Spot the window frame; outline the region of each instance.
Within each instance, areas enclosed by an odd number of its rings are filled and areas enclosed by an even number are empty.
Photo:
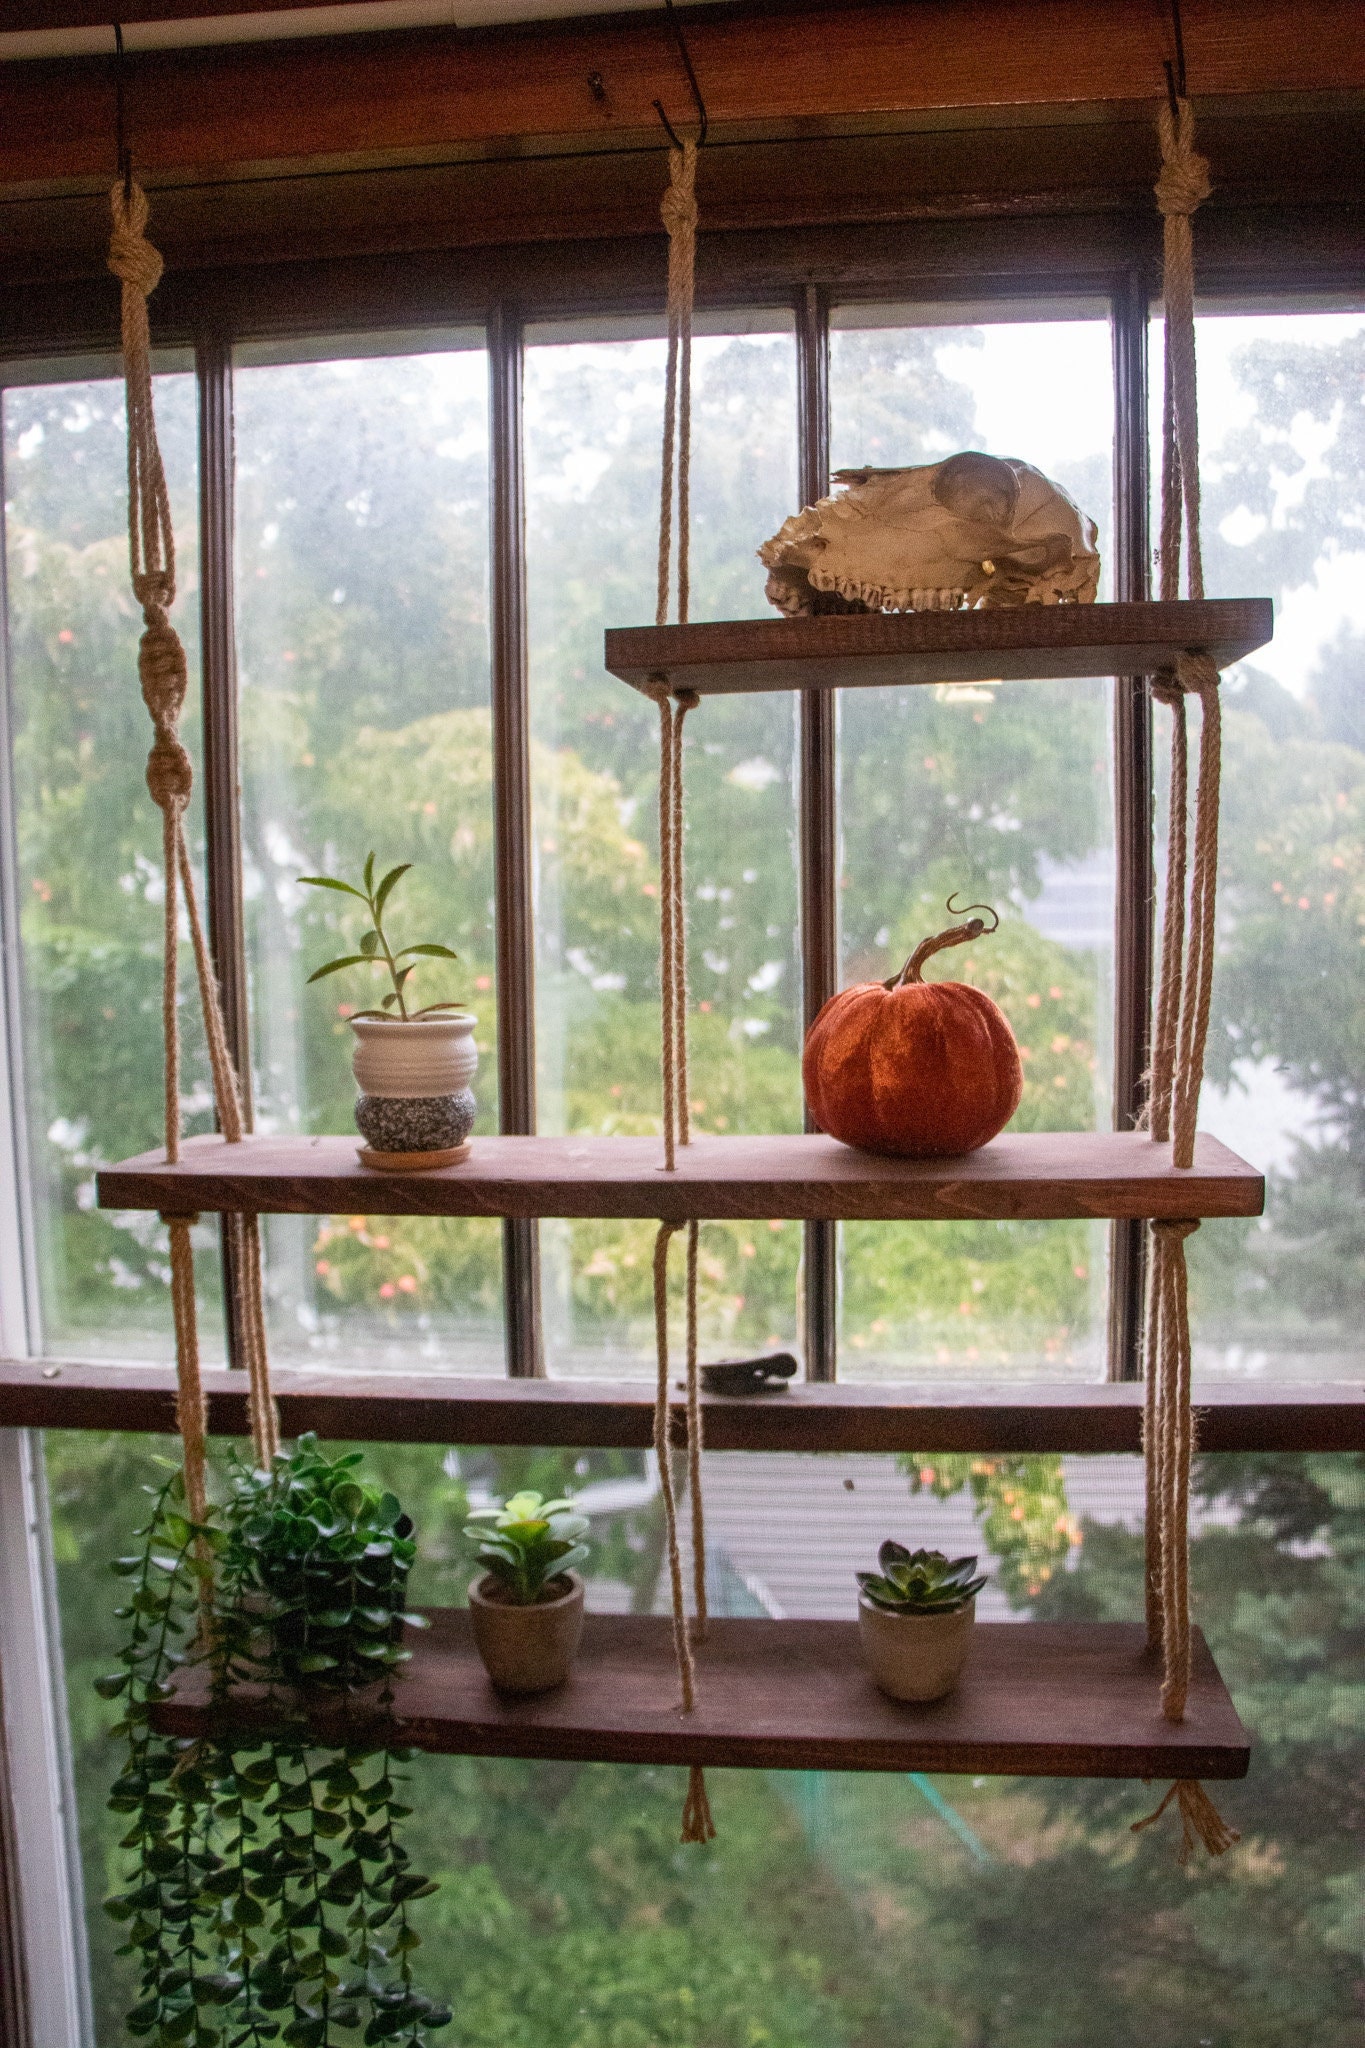
[[[393,330],[482,326],[488,351],[493,555],[490,636],[495,763],[495,884],[500,1013],[498,1056],[503,1131],[532,1131],[535,1122],[529,735],[521,388],[525,328],[533,321],[658,312],[658,248],[651,242],[565,242],[464,252],[458,276],[444,253],[396,267],[369,259],[272,265],[252,272],[200,272],[162,285],[158,341],[192,339],[198,390],[208,919],[231,1035],[241,1053],[247,1024],[245,944],[241,910],[232,540],[234,346],[333,333],[348,343]],[[760,304],[789,306],[796,326],[798,472],[806,501],[828,488],[830,306],[1064,302],[1086,297],[1107,304],[1113,353],[1115,598],[1142,599],[1150,589],[1147,331],[1159,270],[1152,218],[1036,215],[1016,221],[931,221],[781,236],[742,230],[703,241],[697,304],[709,312]],[[1113,1071],[1115,1127],[1133,1127],[1148,1050],[1155,904],[1152,722],[1149,678],[1114,679],[1112,729],[1117,869]],[[833,992],[837,970],[837,700],[825,693],[802,693],[798,741],[800,935],[805,1020]],[[1330,221],[1297,247],[1247,252],[1228,222],[1215,237],[1210,299],[1285,303],[1360,292]],[[543,1378],[537,1224],[504,1221],[504,1288],[508,1378]],[[1108,1381],[1128,1385],[1139,1380],[1145,1236],[1140,1222],[1110,1225]],[[806,1224],[803,1346],[811,1391],[836,1380],[836,1225]],[[35,293],[23,354],[49,357],[109,342],[107,295],[85,286]],[[25,1412],[73,1426],[107,1399],[71,1365],[34,1390],[17,1359],[0,1369],[0,1391],[24,1392]],[[926,1426],[947,1411],[911,1382],[868,1407],[888,1448],[917,1412]],[[1086,1400],[1038,1388],[1041,1426],[1063,1432],[1066,1448],[1090,1448]],[[956,1418],[975,1412],[979,1448],[994,1447],[1002,1411],[1026,1405],[979,1384],[947,1404]],[[1280,1449],[1293,1400],[1223,1400]],[[446,1406],[495,1427],[487,1384],[450,1380]],[[354,1376],[308,1371],[308,1384],[322,1404]],[[229,1365],[241,1358],[239,1333],[228,1326]],[[435,1393],[424,1381],[411,1389],[417,1409]],[[616,1389],[600,1382],[603,1423]],[[1324,1411],[1300,1426],[1317,1440]],[[517,1401],[501,1422],[519,1431]]]

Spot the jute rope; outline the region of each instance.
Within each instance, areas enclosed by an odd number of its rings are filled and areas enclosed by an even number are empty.
[[[1190,649],[1154,682],[1154,696],[1172,711],[1170,806],[1165,901],[1147,1116],[1154,1142],[1170,1143],[1175,1167],[1191,1167],[1210,1013],[1215,932],[1221,733],[1219,674],[1207,653]],[[1183,1720],[1188,1702],[1191,1655],[1188,1525],[1190,1468],[1195,1445],[1185,1240],[1200,1226],[1193,1220],[1163,1220],[1152,1223],[1146,1337],[1144,1413],[1145,1499],[1145,1605],[1148,1646],[1163,1658],[1162,1712],[1172,1723]],[[1209,192],[1208,164],[1195,152],[1193,115],[1182,97],[1158,114],[1163,165],[1155,191],[1164,222],[1165,367],[1163,408],[1160,596],[1178,599],[1183,536],[1187,595],[1202,599],[1192,216]],[[1153,1814],[1134,1824],[1136,1830],[1151,1825],[1176,1798],[1183,1823],[1182,1864],[1197,1838],[1215,1855],[1237,1840],[1197,1781],[1174,1783]],[[1187,696],[1198,696],[1202,712],[1192,840],[1189,830]]]
[[[675,537],[677,622],[687,623],[689,603],[691,352],[697,207],[695,198],[696,144],[690,141],[669,153],[670,180],[660,211],[669,239],[666,369],[655,624],[667,624]],[[664,1511],[674,1644],[683,1714],[694,1711],[697,1687],[693,1644],[704,1636],[707,1624],[705,1531],[701,1473],[702,1433],[697,1337],[698,1222],[688,1221],[685,1294],[686,1458],[692,1546],[694,1620],[687,1619],[672,1453],[667,1283],[669,1244],[681,1225],[664,1221],[656,1234],[653,1269],[657,1376],[653,1435]],[[687,1031],[688,997],[683,779],[683,731],[686,714],[700,702],[692,690],[672,690],[666,674],[652,676],[648,689],[659,710],[660,972],[664,1171],[676,1172],[678,1148],[691,1142]],[[682,1841],[705,1843],[715,1835],[702,1769],[693,1765],[682,1820]]]
[[[144,615],[138,662],[142,694],[155,731],[147,768],[147,786],[162,815],[164,1104],[165,1151],[169,1164],[180,1160],[181,1047],[178,1002],[179,913],[182,894],[189,927],[219,1123],[227,1142],[241,1142],[244,1128],[241,1094],[228,1043],[220,996],[202,925],[184,823],[193,785],[192,767],[178,730],[188,686],[186,652],[168,617],[176,595],[174,531],[154,412],[147,299],[162,275],[162,258],[146,238],[147,199],[137,183],[119,181],[111,191],[112,226],[108,267],[122,282],[121,319],[128,434],[128,524],[132,591]],[[176,1410],[184,1447],[187,1504],[197,1520],[205,1510],[206,1412],[201,1379],[189,1220],[168,1217],[179,1396]],[[257,1220],[233,1219],[241,1330],[247,1355],[252,1443],[258,1462],[268,1463],[279,1446],[278,1420],[269,1387]]]
[[[691,140],[669,152],[670,182],[661,205],[661,215],[669,240],[667,300],[667,359],[659,532],[656,625],[668,623],[674,480],[677,488],[677,615],[679,624],[687,624],[690,592],[690,444],[691,360],[697,209],[695,194],[697,147]]]

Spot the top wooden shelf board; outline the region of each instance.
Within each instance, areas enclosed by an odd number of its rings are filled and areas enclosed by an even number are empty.
[[[1273,634],[1273,606],[1269,599],[1041,606],[898,614],[856,614],[711,622],[679,626],[613,628],[604,635],[607,671],[640,690],[661,673],[674,686],[706,694],[861,686],[887,686],[1149,674],[1171,668],[1181,650],[1206,650],[1221,670],[1266,644]]]
[[[188,1140],[175,1167],[157,1150],[100,1171],[98,1200],[104,1208],[183,1214],[222,1212],[699,1220],[905,1220],[1128,1218],[1199,1218],[1260,1215],[1264,1201],[1264,1177],[1213,1138],[1200,1134],[1192,1168],[1173,1168],[1169,1148],[1140,1133],[1006,1133],[975,1153],[948,1160],[903,1160],[861,1153],[823,1135],[700,1137],[679,1151],[676,1171],[663,1170],[661,1141],[646,1137],[476,1137],[469,1159],[457,1165],[420,1173],[380,1173],[361,1166],[354,1137],[254,1137],[232,1146],[217,1136]]]

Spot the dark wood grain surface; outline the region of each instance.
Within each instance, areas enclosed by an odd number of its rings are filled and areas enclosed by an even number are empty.
[[[533,1699],[501,1700],[486,1677],[462,1609],[432,1610],[432,1628],[410,1639],[414,1657],[396,1691],[397,1739],[435,1753],[746,1768],[1013,1774],[1042,1776],[1240,1778],[1248,1771],[1249,1741],[1201,1634],[1196,1630],[1188,1715],[1181,1725],[1164,1721],[1159,1708],[1159,1665],[1145,1650],[1141,1627],[1123,1624],[978,1623],[960,1686],[947,1699],[924,1706],[899,1705],[879,1693],[862,1666],[856,1622],[717,1620],[697,1653],[698,1701],[690,1717],[679,1712],[670,1623],[665,1617],[588,1616],[577,1667],[565,1687]],[[165,1732],[198,1736],[210,1725],[203,1672],[188,1677],[154,1719]],[[266,1710],[244,1699],[231,1716],[249,1725]],[[344,1724],[333,1709],[316,1717],[319,1733]]]
[[[703,1395],[705,1442],[714,1451],[1061,1453],[1137,1453],[1141,1446],[1142,1388],[1137,1384],[1045,1382],[937,1384],[909,1378],[892,1382],[798,1383],[752,1399]],[[272,1380],[286,1437],[311,1429],[324,1439],[362,1442],[644,1448],[652,1442],[652,1382],[581,1378],[533,1381],[427,1372],[368,1371],[357,1366],[274,1367]],[[0,1359],[0,1427],[175,1432],[175,1372],[171,1366]],[[1199,1443],[1205,1451],[1365,1451],[1365,1383],[1281,1386],[1195,1379]],[[245,1376],[209,1367],[204,1375],[211,1434],[241,1436],[248,1432]],[[682,1443],[681,1409],[674,1412],[674,1438]]]
[[[137,53],[132,138],[138,165],[153,171],[242,169],[323,159],[338,167],[379,153],[445,150],[476,154],[510,138],[552,138],[565,147],[607,149],[659,138],[653,101],[660,96],[677,120],[690,111],[674,45],[653,11],[458,30],[445,29]],[[917,0],[911,34],[902,0],[755,0],[755,4],[689,9],[687,36],[718,144],[752,132],[827,132],[854,121],[892,125],[940,110],[1022,120],[1037,106],[1129,108],[1148,121],[1172,46],[1168,16],[1150,0],[1107,0],[1099,33],[1093,0],[1058,0],[1022,11],[1018,0]],[[1201,0],[1185,30],[1190,73],[1203,100],[1359,91],[1365,83],[1365,53],[1352,0]],[[0,66],[0,181],[107,178],[112,114],[108,55]],[[60,23],[56,0],[22,0],[24,20]],[[587,83],[594,70],[604,82],[600,97]]]
[[[1201,1133],[1191,1169],[1172,1168],[1169,1149],[1138,1133],[1006,1133],[979,1151],[947,1161],[901,1160],[860,1152],[820,1134],[744,1137],[701,1136],[679,1151],[676,1172],[663,1171],[661,1141],[643,1137],[480,1137],[464,1163],[418,1174],[379,1173],[360,1165],[355,1138],[252,1137],[233,1147],[217,1136],[188,1140],[177,1165],[167,1166],[159,1150],[104,1169],[97,1175],[100,1206],[180,1214],[241,1209],[263,1213],[656,1218],[664,1220],[864,1219],[887,1220],[1255,1216],[1264,1208],[1264,1177],[1216,1140]]]
[[[753,691],[1147,674],[1172,665],[1180,649],[1206,649],[1221,669],[1265,644],[1273,634],[1273,607],[1269,598],[1022,607],[897,614],[855,614],[608,629],[605,635],[605,665],[612,674],[640,689],[658,672],[704,695]]]

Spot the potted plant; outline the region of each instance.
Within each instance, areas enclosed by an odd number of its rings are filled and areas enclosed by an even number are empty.
[[[525,1695],[551,1689],[566,1679],[583,1630],[584,1585],[575,1568],[586,1560],[588,1522],[567,1499],[545,1500],[538,1492],[522,1490],[501,1505],[474,1511],[464,1533],[479,1545],[478,1558],[484,1572],[470,1585],[469,1600],[474,1639],[495,1689]]]
[[[404,1845],[403,1764],[412,1758],[373,1683],[394,1677],[405,1584],[414,1549],[396,1497],[358,1476],[359,1453],[328,1460],[308,1436],[264,1470],[233,1465],[224,1502],[191,1521],[179,1471],[158,1488],[135,1554],[114,1562],[125,1590],[120,1668],[96,1682],[100,1697],[119,1701],[126,1760],[108,1798],[129,1866],[106,1910],[119,1926],[138,1997],[125,2019],[129,2036],[192,2048],[332,2047],[338,2032],[419,2048],[452,2012],[419,1986],[413,1958],[421,1942],[409,1909],[436,1889]],[[208,1662],[213,1710],[208,1731],[193,1739],[160,1732],[155,1717],[185,1665]],[[247,1680],[247,1704],[238,1712],[238,1680]]]
[[[226,1611],[221,1635],[237,1678],[267,1676],[272,1682],[313,1691],[350,1694],[392,1677],[411,1654],[400,1646],[404,1626],[425,1627],[423,1617],[404,1613],[408,1578],[416,1555],[412,1524],[395,1494],[363,1478],[360,1451],[328,1460],[311,1433],[300,1437],[292,1452],[280,1452],[271,1470],[254,1470],[232,1457],[229,1470],[231,1489],[222,1514],[227,1537],[220,1556],[221,1590]]]
[[[356,1123],[367,1143],[359,1149],[362,1163],[379,1170],[414,1171],[454,1164],[467,1155],[476,1106],[470,1084],[479,1062],[472,1035],[477,1019],[456,1001],[441,1001],[411,1011],[404,990],[419,961],[426,959],[456,960],[458,955],[440,943],[420,942],[393,950],[383,924],[391,893],[412,864],[399,864],[375,883],[375,852],[369,852],[364,868],[362,889],[330,876],[301,876],[303,885],[328,889],[354,898],[365,906],[370,921],[356,951],[329,961],[309,977],[310,983],[352,967],[382,967],[391,983],[378,1008],[357,1011],[348,1019],[357,1039],[352,1065],[359,1092],[355,1110]]]
[[[950,1560],[940,1551],[910,1550],[890,1539],[879,1550],[879,1572],[858,1572],[860,1634],[864,1657],[879,1688],[897,1700],[924,1702],[942,1697],[956,1684],[965,1660],[975,1611],[975,1596],[986,1580],[976,1574],[976,1556]]]

